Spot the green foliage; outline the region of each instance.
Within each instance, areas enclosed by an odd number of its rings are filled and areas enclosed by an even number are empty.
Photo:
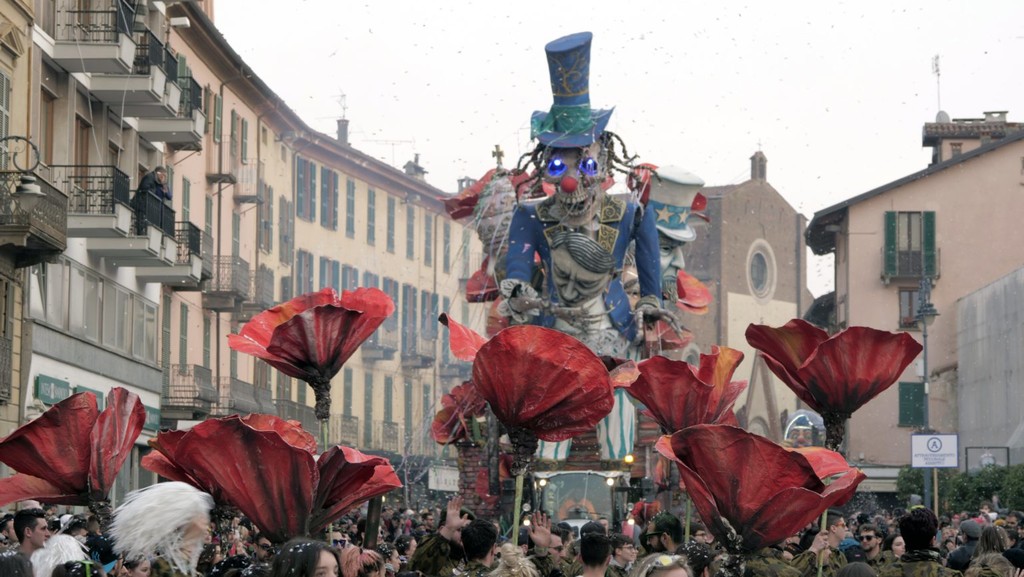
[[[991,499],[992,495],[1000,495],[1000,507],[1008,507],[1015,510],[1024,509],[1024,464],[1011,467],[989,467],[969,473],[951,469],[940,469],[938,475],[938,484],[940,504],[940,513],[950,513],[962,511],[976,512],[981,501]],[[900,470],[896,483],[898,496],[901,502],[908,503],[911,494],[923,495],[923,470],[904,467]]]

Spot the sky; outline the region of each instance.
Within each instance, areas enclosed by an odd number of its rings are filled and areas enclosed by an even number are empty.
[[[529,119],[534,110],[548,110],[552,102],[544,44],[580,30],[593,32],[590,92],[594,108],[615,108],[609,126],[643,162],[683,167],[702,177],[709,186],[736,184],[749,178],[749,157],[760,148],[768,158],[768,182],[810,220],[814,212],[928,166],[931,150],[920,147],[922,123],[933,121],[940,106],[953,118],[979,118],[986,111],[1009,111],[1009,120],[1024,120],[1024,74],[1020,74],[1024,42],[1024,2],[1017,0],[979,2],[925,1],[790,2],[593,2],[565,4],[527,0],[514,3],[468,0],[453,2],[290,0],[285,3],[215,0],[215,24],[252,69],[312,127],[333,136],[340,116],[350,119],[350,143],[357,149],[399,168],[418,154],[430,185],[454,193],[459,177],[478,178],[495,165],[491,152],[497,144],[506,152],[506,166],[530,148]],[[809,263],[809,288],[817,296],[831,289],[831,257]],[[939,76],[933,73],[934,56],[939,55]]]

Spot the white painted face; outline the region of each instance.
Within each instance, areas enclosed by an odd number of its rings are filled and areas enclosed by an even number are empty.
[[[663,291],[670,296],[673,301],[677,297],[676,278],[679,271],[684,269],[683,242],[677,241],[659,232],[658,236],[659,240],[659,246],[660,262],[662,277]]]
[[[599,273],[588,270],[576,262],[567,247],[563,245],[553,250],[551,254],[554,283],[559,294],[560,301],[566,306],[573,306],[585,303],[602,292],[608,285],[612,278],[612,272]]]

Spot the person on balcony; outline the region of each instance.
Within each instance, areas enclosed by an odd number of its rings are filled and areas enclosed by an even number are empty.
[[[136,216],[136,234],[144,236],[146,227],[149,223],[146,210],[147,205],[148,195],[163,202],[166,206],[170,207],[172,202],[172,193],[167,183],[168,179],[166,168],[162,166],[157,166],[142,178],[133,201],[133,206]]]

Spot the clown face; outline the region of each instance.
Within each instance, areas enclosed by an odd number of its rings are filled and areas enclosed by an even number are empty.
[[[577,228],[590,221],[593,217],[597,198],[601,191],[601,185],[607,174],[605,159],[599,141],[587,147],[581,148],[551,148],[546,152],[542,169],[544,181],[555,185],[558,212],[563,224],[570,227]]]

